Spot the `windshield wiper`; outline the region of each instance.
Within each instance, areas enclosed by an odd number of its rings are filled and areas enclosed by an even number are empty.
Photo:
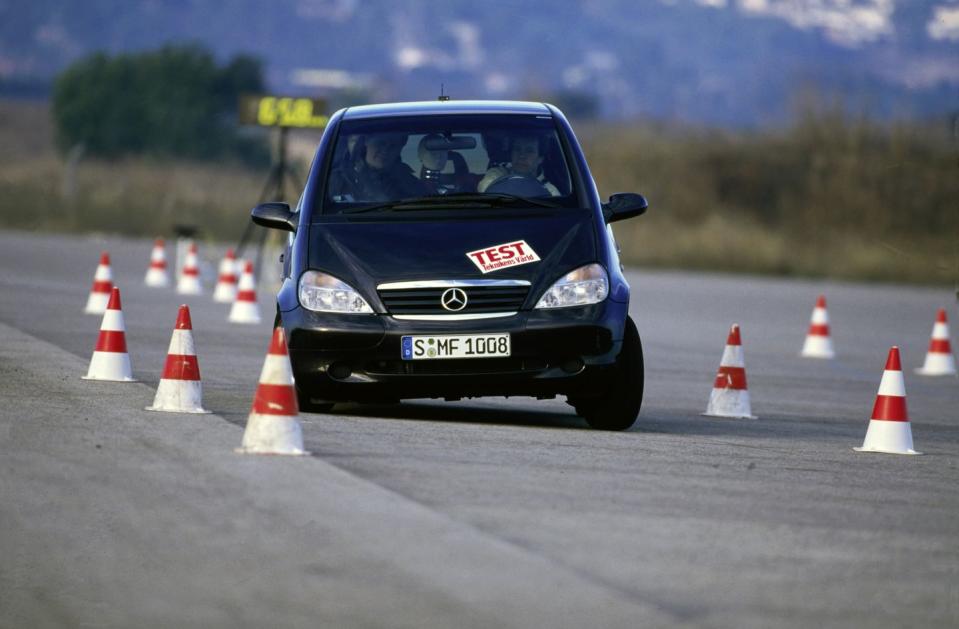
[[[493,205],[501,206],[516,205],[530,205],[538,207],[557,208],[562,206],[552,202],[537,198],[524,197],[505,193],[456,193],[451,195],[447,195],[439,198],[471,200],[487,202]]]
[[[431,209],[445,209],[452,204],[480,204],[489,207],[531,206],[551,208],[561,207],[553,203],[536,199],[501,193],[455,193],[448,195],[435,195],[406,198],[391,202],[344,210],[342,214],[352,214],[381,211]]]
[[[432,196],[411,197],[385,203],[368,206],[351,208],[343,211],[342,214],[352,214],[379,211],[402,209],[418,209],[423,206],[432,207],[448,197],[446,196]]]

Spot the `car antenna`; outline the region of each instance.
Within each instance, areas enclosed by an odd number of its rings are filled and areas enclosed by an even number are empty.
[[[439,101],[444,101],[442,102],[448,101],[450,100],[450,96],[445,94],[444,88],[445,86],[442,82],[441,84],[441,92],[439,97],[438,98]]]

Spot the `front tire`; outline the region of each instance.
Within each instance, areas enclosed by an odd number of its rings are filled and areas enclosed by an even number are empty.
[[[630,428],[634,423],[640,411],[644,388],[644,364],[641,340],[637,329],[631,318],[627,317],[624,328],[623,346],[609,381],[609,385],[602,397],[584,398],[569,398],[569,403],[574,406],[577,414],[584,418],[591,427],[596,429],[618,431]]]

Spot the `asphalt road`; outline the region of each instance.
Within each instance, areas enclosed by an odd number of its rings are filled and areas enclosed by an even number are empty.
[[[267,291],[260,290],[265,322],[255,327],[226,324],[227,306],[142,286],[150,246],[147,241],[0,233],[0,627],[283,627],[959,627],[959,380],[919,378],[910,372],[922,362],[936,308],[947,305],[954,325],[959,321],[949,290],[661,272],[632,272],[632,312],[644,340],[647,370],[645,402],[637,426],[624,434],[590,431],[562,400],[497,399],[338,407],[334,415],[301,415],[310,459],[235,455],[269,339],[272,309]],[[131,358],[138,385],[83,382],[100,319],[81,313],[101,248],[109,249],[122,295]],[[207,407],[216,414],[200,416],[148,413],[179,303],[190,303]],[[922,457],[858,454],[888,349],[895,343],[902,347],[913,435]],[[755,421],[702,418],[729,324],[740,323]],[[827,295],[838,360],[822,362],[798,358],[813,302],[821,291]]]

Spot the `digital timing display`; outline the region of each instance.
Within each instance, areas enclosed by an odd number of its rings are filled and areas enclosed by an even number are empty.
[[[326,113],[326,101],[319,99],[264,95],[247,95],[242,97],[240,105],[239,120],[242,124],[252,124],[271,127],[322,128],[328,123],[329,117]]]

